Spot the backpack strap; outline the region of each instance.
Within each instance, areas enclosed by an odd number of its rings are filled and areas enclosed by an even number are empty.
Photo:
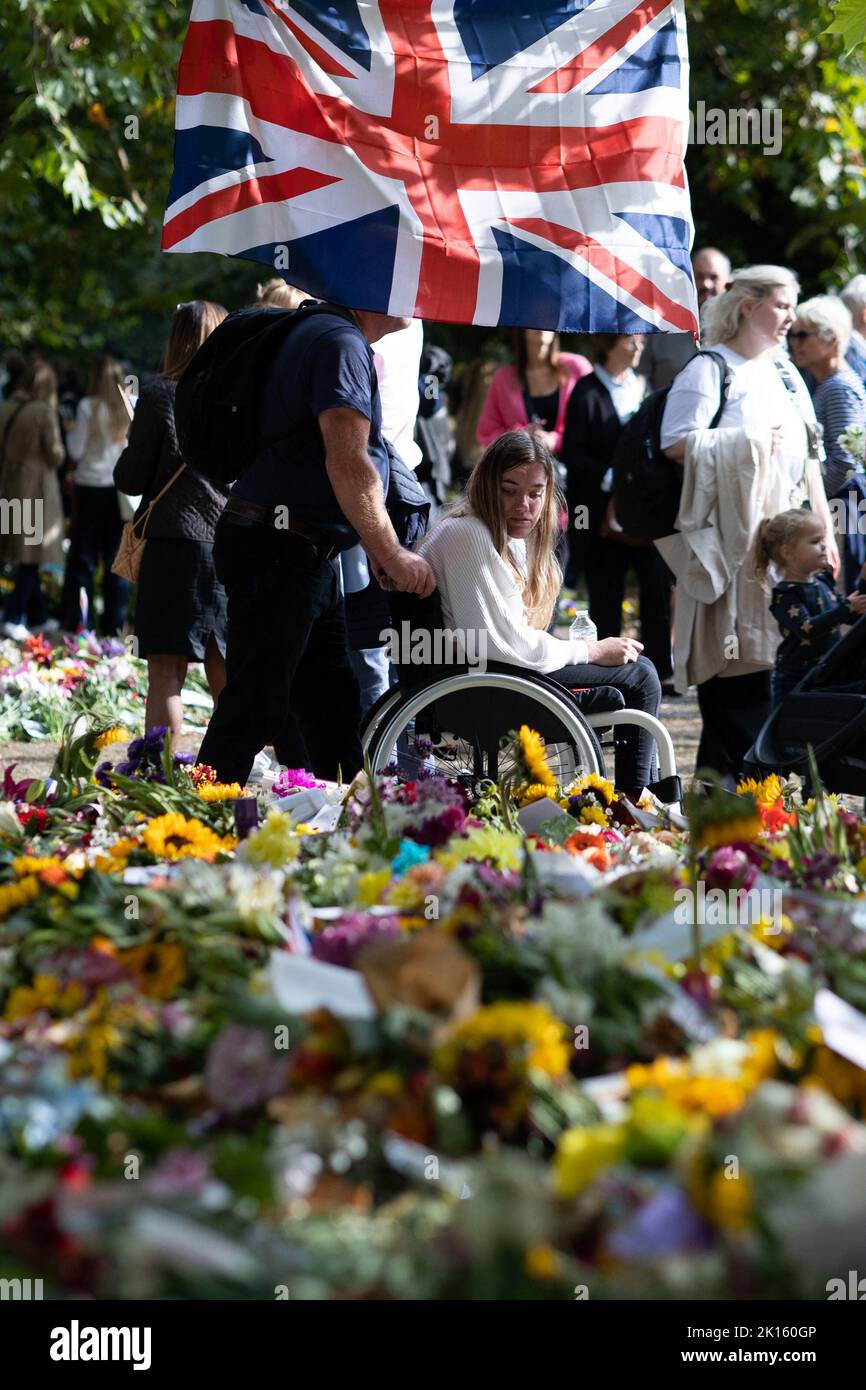
[[[698,355],[704,355],[714,360],[719,370],[720,376],[720,397],[718,407],[710,423],[706,428],[713,429],[717,428],[726,404],[732,380],[732,374],[730,365],[725,357],[720,353],[709,349],[700,351]]]
[[[774,358],[774,364],[786,388],[790,393],[792,402],[801,418],[806,431],[809,448],[809,456],[821,462],[826,458],[826,452],[823,446],[823,426],[816,421],[810,421],[803,410],[797,389],[786,363],[781,358]]]

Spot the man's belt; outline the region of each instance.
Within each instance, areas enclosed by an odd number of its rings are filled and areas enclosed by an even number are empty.
[[[227,502],[223,513],[229,518],[236,517],[246,521],[264,525],[274,526],[277,508],[272,505],[268,506],[251,501],[232,497]],[[321,560],[329,560],[339,554],[339,547],[329,538],[315,528],[296,520],[288,522],[282,521],[275,529],[297,535],[313,544],[319,552]]]

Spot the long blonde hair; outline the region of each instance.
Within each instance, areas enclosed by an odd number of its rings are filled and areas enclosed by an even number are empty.
[[[88,395],[105,408],[97,411],[105,422],[108,436],[112,442],[119,443],[125,440],[129,429],[129,415],[121,393],[123,386],[123,372],[120,363],[112,356],[105,354],[96,357],[92,365],[88,390]],[[91,420],[91,433],[95,423],[95,415]]]
[[[537,434],[524,430],[513,430],[503,434],[488,447],[476,464],[465,486],[464,496],[446,511],[449,516],[473,515],[484,523],[490,532],[495,550],[511,568],[522,589],[523,606],[530,626],[543,629],[549,624],[562,582],[562,574],[555,553],[560,527],[560,515],[566,504],[558,487],[554,458]],[[526,541],[527,571],[525,577],[511,554],[503,511],[501,484],[504,475],[512,469],[527,465],[539,465],[544,469],[546,486],[544,504],[538,521]]]

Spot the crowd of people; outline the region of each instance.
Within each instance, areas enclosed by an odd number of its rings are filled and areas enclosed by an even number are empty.
[[[206,300],[177,305],[160,370],[130,399],[123,364],[103,353],[93,363],[86,392],[76,392],[42,356],[7,355],[0,416],[0,495],[42,509],[37,536],[6,525],[0,555],[13,571],[2,631],[10,637],[99,625],[107,636],[132,628],[149,673],[146,725],[182,730],[182,688],[191,662],[202,662],[216,707],[199,755],[224,781],[245,783],[261,750],[272,745],[280,762],[331,778],[359,768],[361,717],[396,678],[383,644],[394,590],[424,598],[437,589],[448,628],[484,630],[492,659],[547,674],[568,686],[616,685],[629,706],[655,714],[662,696],[696,686],[703,729],[697,763],[732,779],[770,711],[864,609],[863,459],[841,435],[866,425],[866,276],[859,275],[838,295],[819,295],[799,304],[796,278],[784,267],[759,266],[733,271],[722,251],[704,247],[692,258],[701,312],[701,351],[690,334],[594,334],[589,358],[562,350],[554,331],[515,329],[510,363],[473,362],[454,381],[449,355],[425,340],[421,323],[357,309],[305,316],[283,340],[262,382],[256,437],[233,485],[216,482],[184,462],[175,422],[176,383],[227,310]],[[677,528],[654,544],[628,536],[617,520],[613,464],[624,430],[650,391],[666,391],[659,443],[683,477]],[[390,503],[397,456],[421,480],[431,525],[419,545],[399,531]],[[598,640],[561,639],[553,631],[563,580],[585,593]],[[617,753],[616,783],[635,796],[651,777],[652,739],[633,730]],[[112,567],[126,520],[146,542],[136,589]],[[279,278],[259,290],[260,305],[293,310],[307,297]],[[632,574],[638,588],[641,640],[622,636],[624,597]],[[66,558],[62,592],[50,617],[40,575]]]

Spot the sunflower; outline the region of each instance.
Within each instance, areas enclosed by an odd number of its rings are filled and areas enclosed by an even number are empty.
[[[586,792],[596,793],[598,799],[606,806],[610,806],[618,797],[613,785],[610,781],[596,773],[592,772],[581,777],[569,787],[569,796],[576,796]]]
[[[193,858],[213,861],[219,853],[227,853],[234,849],[237,842],[232,836],[220,837],[196,818],[188,818],[178,813],[169,813],[149,821],[142,833],[142,841],[145,848],[157,858],[175,861],[185,858]]]
[[[198,797],[207,803],[239,799],[243,794],[241,786],[236,782],[228,784],[203,780],[195,787]]]
[[[544,798],[549,797],[551,789],[549,785],[541,783],[532,783],[518,788],[516,794],[520,807],[525,807]]]
[[[116,743],[127,742],[130,737],[129,731],[125,728],[121,726],[112,726],[105,730],[97,736],[94,742],[94,749],[100,751],[109,746]]]
[[[522,762],[528,782],[532,784],[540,784],[549,789],[555,788],[555,779],[546,758],[543,741],[538,733],[523,724],[518,733],[518,747],[515,751]]]
[[[695,836],[695,845],[698,850],[712,849],[724,845],[753,842],[758,838],[763,827],[759,817],[744,815],[725,821],[707,824],[701,828]]]
[[[759,782],[752,778],[741,780],[736,787],[737,794],[751,794],[759,807],[772,807],[778,802],[782,795],[783,786],[779,777],[774,773]]]
[[[117,959],[133,978],[142,994],[167,1001],[175,994],[186,974],[186,964],[183,948],[179,943],[150,941],[138,946],[117,952]]]
[[[21,878],[18,882],[0,886],[0,920],[4,919],[19,907],[39,896],[39,880],[32,875]]]

